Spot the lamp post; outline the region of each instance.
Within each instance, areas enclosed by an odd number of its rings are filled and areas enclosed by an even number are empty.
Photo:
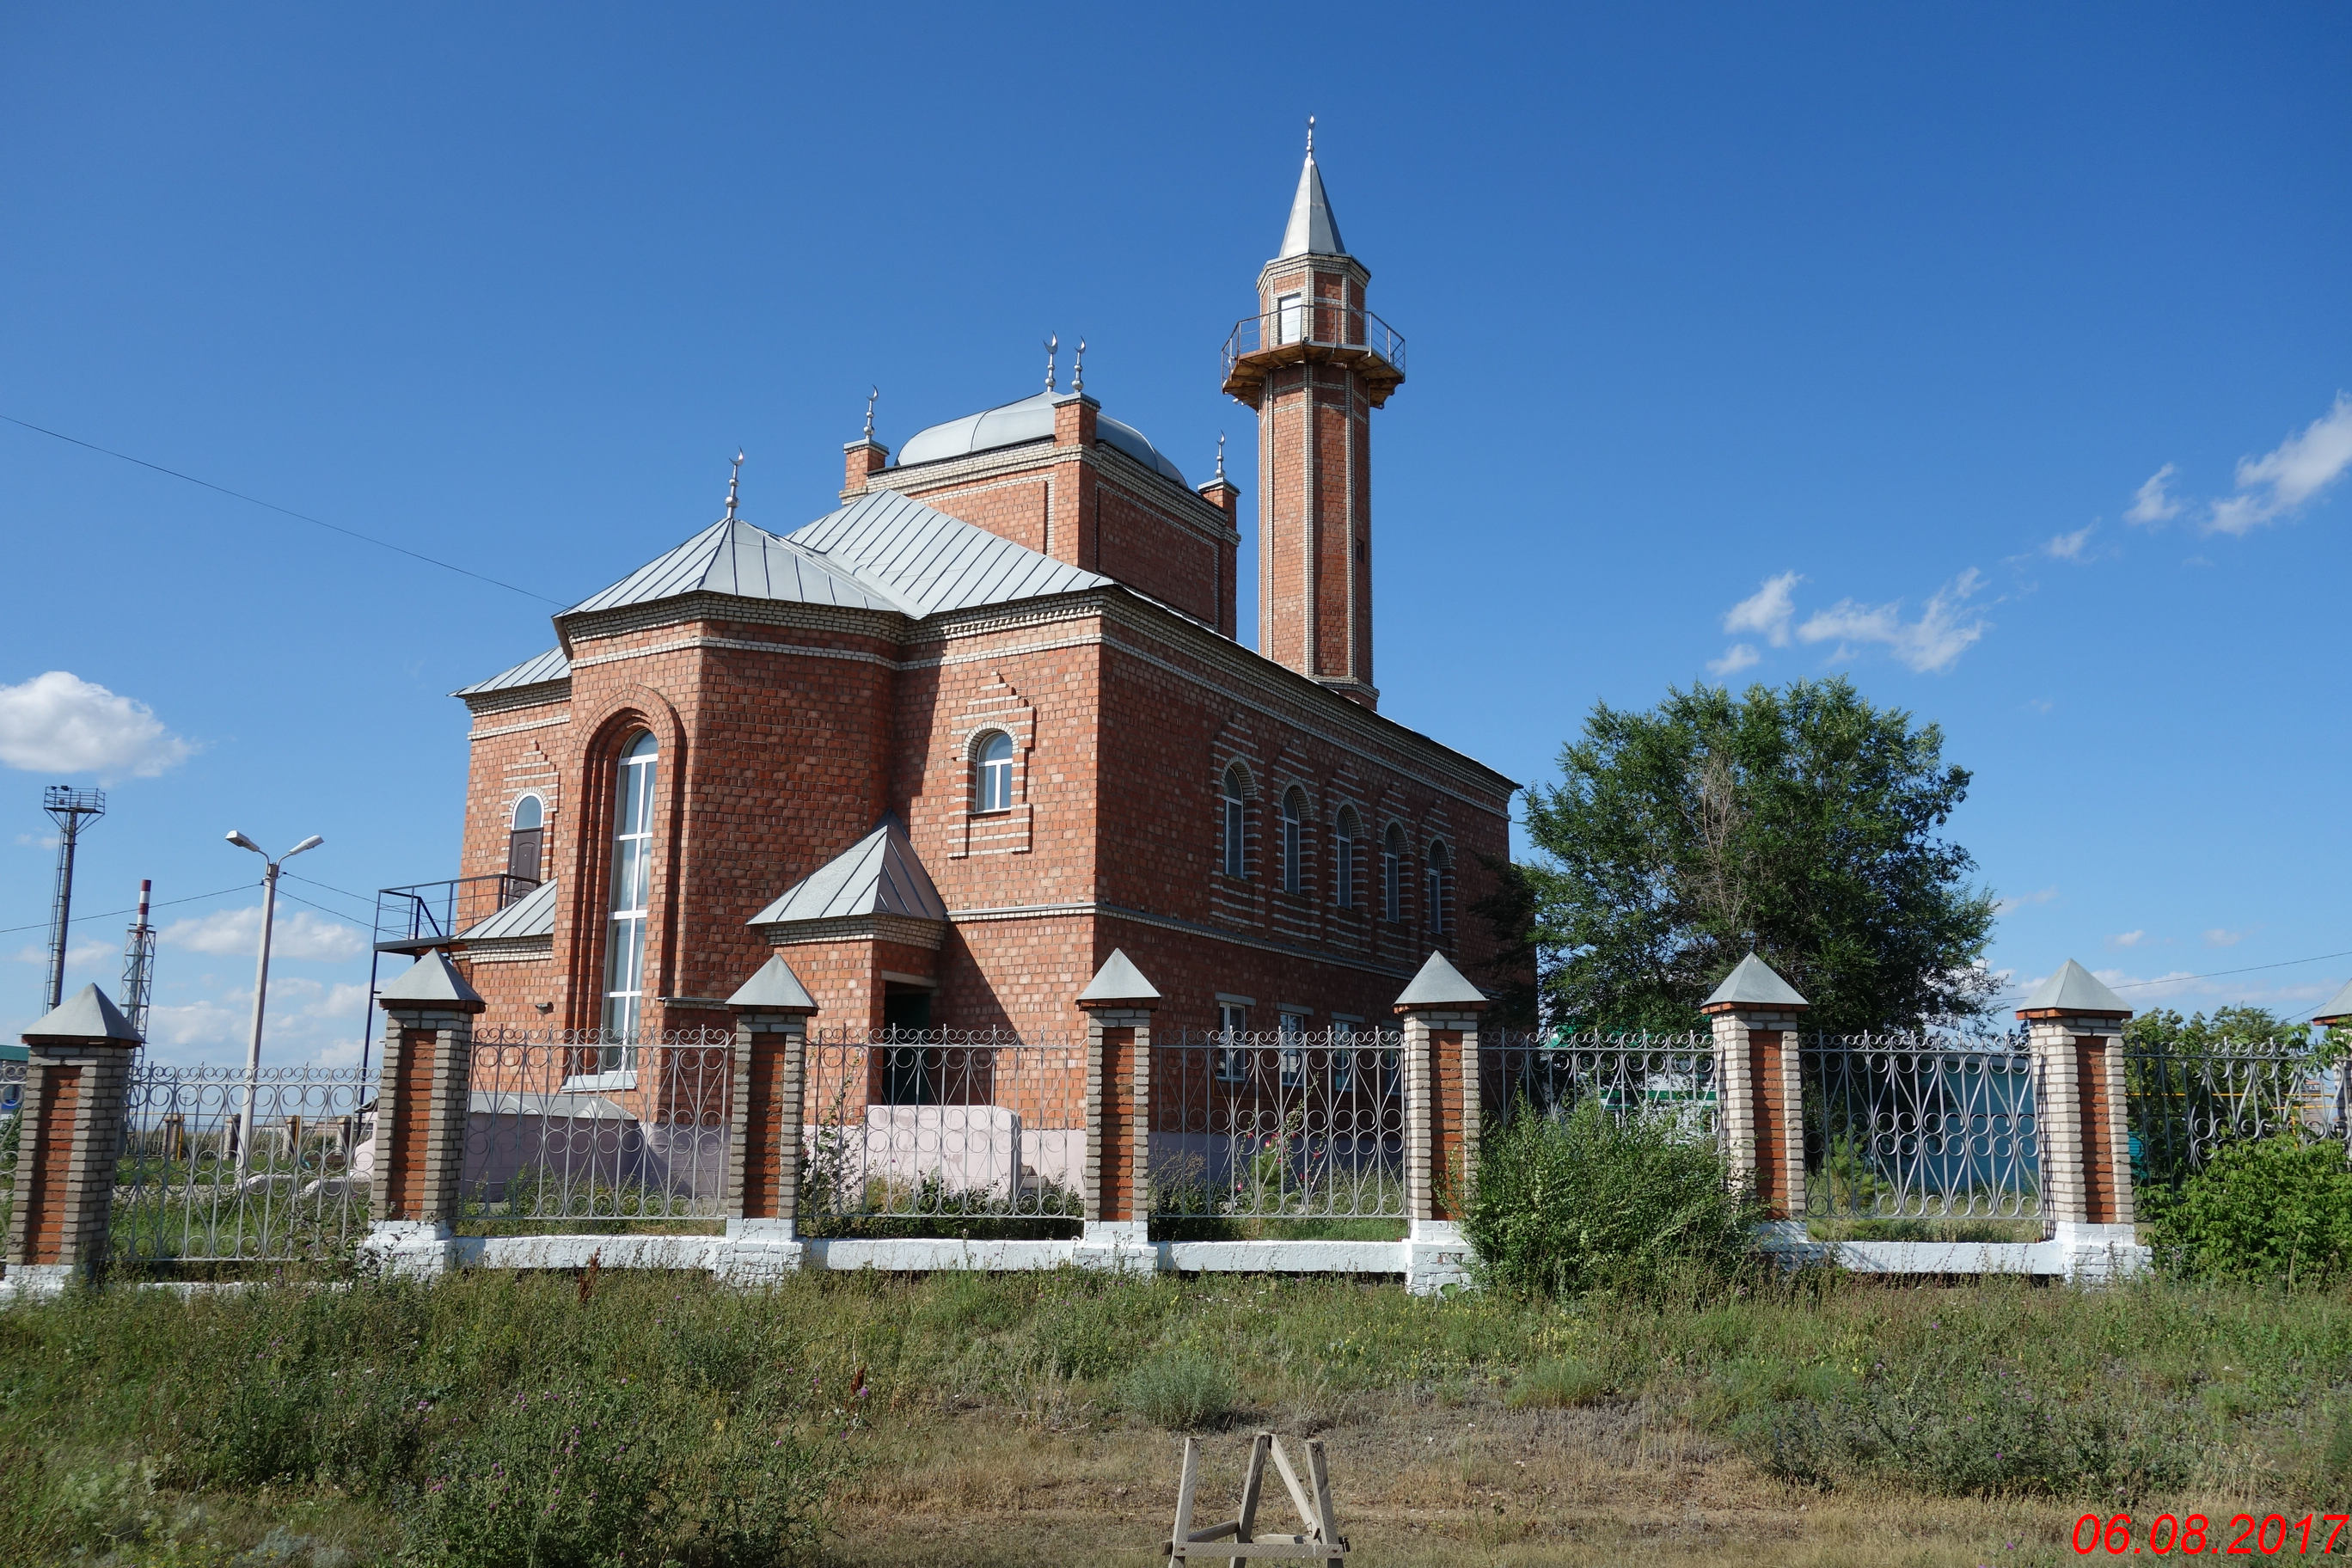
[[[259,855],[265,859],[264,894],[250,1037],[248,1046],[244,1100],[237,1124],[237,1173],[241,1184],[248,1169],[256,1105],[268,966],[271,948],[276,889],[282,862],[323,843],[323,837],[313,834],[274,860],[256,843],[238,831],[231,830],[226,837],[228,843]]]

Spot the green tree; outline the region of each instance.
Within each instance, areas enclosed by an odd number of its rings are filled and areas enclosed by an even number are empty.
[[[1994,985],[1979,963],[1994,919],[1992,894],[1967,884],[1973,858],[1937,833],[1965,796],[1970,773],[1942,763],[1940,729],[1865,701],[1844,679],[1748,690],[1694,686],[1644,713],[1596,705],[1581,738],[1562,748],[1559,785],[1529,791],[1528,833],[1539,856],[1527,868],[1534,942],[1545,957],[1541,984],[1550,1016],[1590,1026],[1694,1028],[1698,1003],[1751,946],[1810,1000],[1811,1024],[1835,1032],[1876,1029],[1983,1013]]]

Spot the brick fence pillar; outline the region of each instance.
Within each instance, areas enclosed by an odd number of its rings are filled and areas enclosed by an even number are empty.
[[[10,1295],[47,1295],[62,1289],[72,1276],[100,1273],[108,1260],[112,1194],[121,1150],[131,1068],[141,1037],[107,996],[93,984],[62,1003],[23,1034],[28,1058],[21,1100],[13,1206],[5,1241],[5,1279],[0,1289]]]
[[[713,1270],[722,1280],[740,1284],[768,1283],[802,1267],[805,1252],[797,1232],[803,1142],[803,1131],[807,1023],[818,1006],[781,954],[775,954],[728,1000],[735,1018],[730,1117],[729,1191],[725,1239],[716,1251]]]
[[[1087,1016],[1085,1181],[1086,1226],[1075,1256],[1080,1267],[1147,1273],[1157,1267],[1157,1253],[1148,1235],[1151,1195],[1149,1159],[1152,1020],[1160,994],[1121,950],[1114,950],[1076,1001]]]
[[[1488,999],[1440,953],[1434,951],[1393,1005],[1403,1029],[1402,1045],[1405,1131],[1406,1284],[1412,1293],[1427,1294],[1468,1282],[1468,1245],[1460,1230],[1460,1210],[1475,1186],[1481,1116],[1479,1023]]]
[[[2106,1279],[2145,1267],[2148,1254],[2137,1246],[2130,1177],[2122,1030],[2132,1011],[2113,991],[2071,959],[2030,995],[2015,1015],[2026,1023],[2036,1070],[2036,1122],[2042,1214],[2059,1268],[2069,1278]]]
[[[442,952],[430,949],[376,996],[386,1016],[373,1138],[373,1223],[362,1250],[387,1271],[430,1278],[453,1266],[453,1223],[459,1214],[462,1165],[467,1131],[474,1020],[486,1005]]]
[[[1735,967],[1701,1006],[1712,1024],[1720,1143],[1735,1179],[1764,1205],[1769,1221],[1790,1227],[1801,1240],[1806,1208],[1806,1175],[1800,1030],[1808,1002],[1752,951]]]

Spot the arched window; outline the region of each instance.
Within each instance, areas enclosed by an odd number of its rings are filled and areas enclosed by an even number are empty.
[[[1339,907],[1351,910],[1356,904],[1355,868],[1356,841],[1359,832],[1359,819],[1351,807],[1343,807],[1336,818],[1333,839],[1334,901]]]
[[[1427,915],[1431,937],[1442,940],[1450,935],[1452,924],[1450,902],[1451,882],[1450,853],[1443,840],[1433,840],[1429,846],[1425,869]]]
[[[1391,922],[1402,922],[1403,919],[1403,887],[1405,851],[1405,838],[1402,826],[1391,823],[1384,837],[1381,859],[1382,883],[1381,889],[1382,917]]]
[[[1223,776],[1221,795],[1223,847],[1223,868],[1225,875],[1237,879],[1246,879],[1246,806],[1247,775],[1239,763],[1228,768]]]
[[[1307,808],[1304,793],[1295,786],[1286,793],[1281,803],[1281,853],[1280,885],[1285,892],[1297,894],[1305,887],[1303,823]]]
[[[535,886],[541,879],[545,809],[541,796],[527,793],[517,801],[510,815],[507,875],[517,882]],[[509,889],[509,894],[518,894],[525,889]]]
[[[1010,811],[1013,802],[1013,742],[1010,735],[998,730],[982,736],[975,748],[974,810],[982,813]]]
[[[609,912],[603,1025],[609,1037],[601,1065],[606,1071],[624,1068],[630,1058],[622,1047],[635,1042],[641,1018],[654,837],[657,745],[654,735],[640,731],[625,745],[618,767],[608,906]]]

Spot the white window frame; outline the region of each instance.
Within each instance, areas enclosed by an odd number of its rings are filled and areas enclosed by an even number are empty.
[[[1392,825],[1382,839],[1382,918],[1393,923],[1402,923],[1404,919],[1403,880],[1404,877],[1404,841],[1401,827]]]
[[[1278,1052],[1278,1084],[1284,1088],[1298,1088],[1305,1082],[1307,1053],[1305,1039],[1310,1031],[1311,1013],[1299,1009],[1285,1007],[1278,1014],[1278,1035],[1283,1043]]]
[[[1352,910],[1355,906],[1354,860],[1358,819],[1351,807],[1343,807],[1335,819],[1333,838],[1334,902],[1337,907]]]
[[[603,1016],[603,1026],[610,1041],[600,1052],[600,1077],[635,1068],[635,1047],[642,1024],[646,956],[654,853],[659,744],[650,731],[639,731],[624,748],[616,773],[612,860],[608,869],[608,908]]]
[[[972,750],[974,814],[997,814],[1010,811],[1013,807],[1013,776],[1016,749],[1011,734],[999,729],[985,732],[975,741]],[[1002,742],[1002,756],[992,755]]]
[[[1307,303],[1304,289],[1278,295],[1276,304],[1276,341],[1277,345],[1305,342]]]
[[[1296,895],[1303,891],[1305,883],[1303,863],[1305,800],[1302,792],[1294,787],[1284,794],[1279,805],[1281,860],[1279,884],[1284,892]]]
[[[1428,904],[1427,919],[1430,933],[1433,938],[1444,939],[1452,935],[1445,884],[1452,866],[1450,851],[1442,840],[1432,840],[1425,859],[1425,892]]]
[[[1214,1075],[1217,1081],[1229,1084],[1245,1083],[1248,1078],[1247,1049],[1228,1044],[1217,1047]],[[1219,1034],[1229,1043],[1235,1035],[1247,1036],[1249,1006],[1245,1004],[1219,1001]]]
[[[1238,763],[1225,770],[1219,787],[1221,803],[1223,847],[1222,863],[1224,875],[1238,880],[1247,880],[1246,839],[1246,779]]]

